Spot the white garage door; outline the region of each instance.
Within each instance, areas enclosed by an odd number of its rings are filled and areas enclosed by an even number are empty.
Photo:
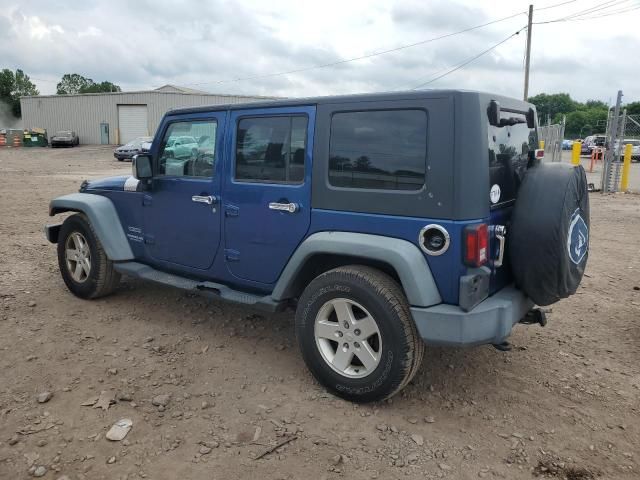
[[[118,105],[118,111],[119,143],[124,144],[138,137],[144,136],[148,136],[148,126],[147,105]]]

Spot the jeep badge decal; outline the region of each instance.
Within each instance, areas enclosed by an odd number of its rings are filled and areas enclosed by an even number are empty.
[[[490,193],[490,199],[492,204],[496,204],[500,200],[501,192],[500,186],[498,184],[494,184],[491,188]]]
[[[571,261],[577,265],[583,260],[588,250],[588,227],[580,214],[579,209],[576,209],[571,218],[568,234],[567,245],[569,254]]]

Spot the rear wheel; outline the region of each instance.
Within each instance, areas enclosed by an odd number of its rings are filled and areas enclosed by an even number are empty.
[[[64,281],[71,292],[78,297],[88,299],[98,298],[112,293],[120,279],[120,274],[113,269],[113,263],[108,259],[100,242],[89,222],[83,214],[76,214],[67,218],[61,227],[57,248],[59,268]]]
[[[347,266],[334,269],[319,276],[306,288],[298,303],[296,315],[296,334],[303,357],[308,367],[317,380],[335,394],[350,401],[363,402],[382,400],[390,397],[406,386],[416,373],[421,363],[424,351],[424,344],[418,335],[412,319],[407,301],[399,285],[387,275],[373,268],[362,266]]]

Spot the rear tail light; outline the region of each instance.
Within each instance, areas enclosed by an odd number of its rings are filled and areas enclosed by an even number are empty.
[[[535,155],[536,159],[542,159],[544,156],[544,149],[536,149],[535,151]]]
[[[479,224],[465,227],[464,232],[464,260],[465,264],[475,267],[479,267],[487,263],[489,246],[488,232],[488,228],[486,224]]]

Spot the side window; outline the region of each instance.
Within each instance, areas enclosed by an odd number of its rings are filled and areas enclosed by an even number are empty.
[[[425,182],[427,143],[427,113],[422,110],[380,110],[342,113],[334,114],[331,121],[331,131],[329,151],[329,183],[337,187],[392,190],[420,190]]]
[[[279,116],[271,117],[242,118],[238,123],[235,160],[235,179],[241,181],[271,183],[285,183],[298,184],[304,181],[304,164],[307,139],[307,127],[308,119],[304,116]]]
[[[171,176],[212,177],[214,172],[215,160],[215,146],[217,123],[214,119],[204,121],[188,121],[171,123],[164,136],[160,148],[160,153],[158,161],[158,175]]]

